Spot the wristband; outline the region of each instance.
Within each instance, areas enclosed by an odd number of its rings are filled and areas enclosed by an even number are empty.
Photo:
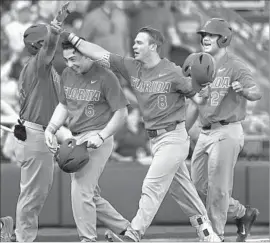
[[[79,45],[81,41],[81,38],[77,36],[73,33],[70,33],[68,37],[68,39],[71,43],[71,44],[77,48]]]
[[[102,136],[98,133],[97,134],[99,137],[103,142],[104,144],[104,140]]]
[[[58,129],[58,128],[55,124],[51,123],[50,122],[46,129],[50,132],[54,134],[55,134]]]

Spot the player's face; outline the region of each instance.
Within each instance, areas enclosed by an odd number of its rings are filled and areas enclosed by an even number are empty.
[[[134,58],[139,61],[143,61],[142,62],[148,58],[146,57],[149,57],[151,50],[150,48],[152,44],[149,44],[149,40],[150,40],[149,36],[147,33],[141,32],[142,33],[138,33],[134,41],[133,49],[134,51]]]
[[[219,37],[218,35],[214,35],[209,33],[205,33],[207,34],[203,35],[202,39],[202,43],[203,51],[212,55],[216,54],[218,52],[219,48],[217,42],[217,41]]]
[[[89,68],[89,65],[90,59],[87,58],[82,55],[77,51],[74,49],[65,49],[67,50],[63,50],[63,56],[67,66],[69,67],[77,73],[82,73],[86,72]]]

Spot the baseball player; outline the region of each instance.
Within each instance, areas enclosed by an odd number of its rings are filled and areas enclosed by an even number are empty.
[[[236,219],[237,231],[237,241],[245,241],[258,214],[258,209],[243,206],[240,202],[231,197],[233,186],[234,169],[239,153],[244,145],[244,133],[242,127],[241,122],[245,117],[247,100],[254,101],[258,100],[262,97],[259,89],[254,80],[250,71],[245,63],[234,55],[227,51],[227,46],[229,46],[232,38],[232,30],[228,23],[222,19],[214,18],[206,22],[205,26],[198,33],[201,37],[201,43],[204,52],[211,54],[214,58],[216,65],[216,76],[214,82],[210,84],[211,90],[211,95],[207,102],[199,107],[199,119],[202,128],[195,148],[193,154],[191,164],[191,177],[205,205],[214,230],[222,240],[224,237],[224,230],[227,219],[227,213]],[[198,116],[197,110],[193,110],[195,116]],[[187,127],[192,127],[189,123]]]
[[[122,217],[113,207],[110,203],[100,196],[100,189],[98,185],[99,178],[113,150],[113,135],[124,125],[127,115],[127,108],[128,102],[124,95],[118,79],[111,71],[100,66],[87,57],[83,56],[70,42],[64,41],[62,44],[64,58],[67,66],[64,70],[61,77],[61,87],[60,102],[56,108],[45,132],[45,138],[48,146],[53,153],[56,148],[56,138],[54,134],[64,123],[67,118],[69,118],[69,128],[78,145],[87,142],[89,154],[89,162],[77,172],[71,174],[71,194],[73,215],[81,241],[96,241],[97,237],[96,228],[96,217],[106,226],[118,234],[125,231],[130,224],[130,222]]]
[[[56,24],[50,25],[37,24],[29,27],[24,34],[24,41],[26,48],[31,55],[31,57],[21,71],[19,81],[20,103],[19,124],[15,125],[14,135],[17,138],[15,148],[15,154],[17,161],[20,163],[21,169],[20,194],[18,198],[16,213],[16,226],[15,233],[17,241],[23,242],[27,241],[31,242],[36,239],[38,228],[38,218],[52,185],[53,179],[54,163],[53,156],[45,145],[44,136],[44,131],[58,102],[58,88],[59,79],[56,72],[52,66],[52,62],[60,35],[59,33],[60,29]],[[62,6],[52,23],[56,23],[61,24],[68,14],[68,3]],[[10,236],[10,232],[4,232],[11,227],[4,227],[2,233],[7,236]],[[5,222],[10,225],[10,218],[6,218]],[[9,237],[5,237],[8,242]]]
[[[196,228],[200,240],[209,241],[221,241],[213,231],[204,206],[197,193],[196,189],[192,183],[185,162],[189,149],[189,138],[185,128],[185,97],[191,98],[194,102],[198,103],[205,102],[207,94],[202,94],[195,93],[192,89],[190,80],[184,77],[181,68],[166,59],[161,59],[159,55],[160,48],[165,39],[159,31],[147,27],[141,29],[136,36],[134,47],[135,58],[123,57],[110,53],[103,48],[95,44],[85,41],[81,39],[73,33],[63,32],[63,37],[68,39],[80,52],[94,60],[99,60],[100,64],[117,71],[127,80],[129,81],[136,95],[140,109],[142,113],[146,129],[148,134],[151,139],[151,148],[153,156],[152,162],[143,183],[141,196],[137,213],[131,222],[131,226],[125,233],[123,237],[113,233],[109,235],[114,241],[140,241],[146,230],[150,225],[164,198],[170,186],[173,179],[179,181],[180,186],[173,191],[172,195],[185,213],[190,219],[191,224]]]

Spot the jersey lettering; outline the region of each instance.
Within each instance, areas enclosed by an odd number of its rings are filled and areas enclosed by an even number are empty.
[[[92,101],[99,101],[100,99],[101,92],[97,90],[81,89],[76,88],[72,88],[64,86],[65,94],[66,98],[68,99],[75,100]]]
[[[224,76],[226,77],[222,77],[218,76],[218,78],[217,76],[213,82],[210,86],[213,90],[211,91],[210,104],[212,106],[218,106],[223,99],[224,97],[228,92],[228,90],[227,90],[230,86],[230,77]]]
[[[171,82],[152,81],[145,81],[143,82],[139,79],[131,76],[131,86],[136,90],[140,92],[149,93],[169,93],[171,89]]]
[[[229,88],[230,86],[230,77],[216,77],[214,81],[211,83],[210,87],[213,88],[220,88],[224,89],[225,88]]]

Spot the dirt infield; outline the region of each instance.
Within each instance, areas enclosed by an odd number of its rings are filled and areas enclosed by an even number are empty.
[[[142,241],[147,242],[194,242],[198,241],[196,234],[194,230],[191,226],[183,225],[175,225],[171,226],[165,225],[167,226],[152,226],[148,229],[144,238]],[[80,242],[75,228],[41,228],[39,231],[37,241],[42,242]],[[248,239],[248,242],[270,242],[269,237],[269,225],[262,225],[260,226],[254,226],[252,230],[251,235]],[[236,237],[236,227],[233,225],[227,225],[225,231],[225,241],[235,242]],[[99,227],[97,231],[98,233],[98,241],[103,242],[105,241],[104,235],[106,228]]]

